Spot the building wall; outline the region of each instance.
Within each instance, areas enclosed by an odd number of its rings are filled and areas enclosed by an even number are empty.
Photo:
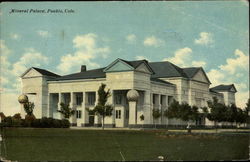
[[[140,94],[140,100],[137,104],[137,113],[129,117],[136,118],[136,124],[151,124],[155,123],[160,124],[185,125],[188,123],[175,119],[168,119],[162,115],[158,120],[154,121],[152,115],[153,108],[159,109],[163,112],[169,107],[169,97],[175,98],[178,102],[186,102],[191,105],[195,105],[199,107],[207,106],[207,101],[212,99],[214,96],[218,98],[220,102],[223,102],[225,97],[225,102],[228,103],[235,102],[235,98],[234,93],[228,93],[218,94],[209,92],[209,85],[203,74],[199,72],[195,76],[193,80],[189,80],[182,78],[160,78],[175,85],[167,85],[162,83],[151,81],[150,78],[151,74],[143,66],[134,71],[106,72],[106,78],[104,78],[77,80],[55,81],[46,81],[50,78],[43,76],[34,70],[29,71],[22,79],[23,85],[23,93],[33,95],[35,105],[34,113],[37,118],[41,118],[43,116],[48,116],[52,117],[54,112],[59,108],[59,104],[63,99],[63,93],[70,93],[70,106],[77,110],[82,110],[82,118],[77,120],[74,116],[70,119],[72,123],[76,123],[78,127],[85,124],[88,124],[89,117],[86,108],[93,109],[94,105],[90,106],[87,103],[88,92],[96,92],[96,102],[98,99],[97,91],[102,83],[107,84],[107,89],[111,89],[112,95],[114,91],[119,90],[127,91],[131,89],[136,89]],[[113,116],[105,118],[105,124],[114,125],[116,123],[121,126],[128,126],[128,119],[125,118],[124,121],[118,121],[115,117],[115,110],[122,109],[122,115],[125,115],[129,105],[119,105],[121,106],[116,106],[113,112]],[[75,96],[76,91],[83,94],[83,101],[82,105],[76,105]],[[95,118],[95,124],[101,124],[101,117],[96,115]],[[108,103],[113,104],[114,100],[113,94],[108,100]],[[153,104],[153,95],[157,95],[157,99],[156,104]],[[144,116],[144,120],[139,119],[142,114]],[[62,118],[59,114],[56,118]],[[205,124],[209,125],[209,121]],[[163,100],[161,103],[161,97]]]
[[[226,105],[236,104],[235,103],[235,94],[232,92],[219,92],[222,93],[224,96],[224,101]]]
[[[48,92],[47,81],[48,77],[43,76],[37,72],[33,69],[31,69],[22,79],[22,84],[23,88],[22,89],[22,93],[26,94],[31,97],[35,105],[34,112],[33,110],[34,115],[38,118],[40,118],[47,115],[47,102]],[[25,114],[22,107],[22,109],[21,114],[23,118],[25,115]]]

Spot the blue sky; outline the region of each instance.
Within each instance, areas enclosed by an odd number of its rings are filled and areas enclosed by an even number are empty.
[[[209,78],[214,86],[222,83],[226,84],[235,83],[238,92],[236,97],[238,106],[244,107],[246,101],[249,96],[249,62],[249,22],[248,14],[249,4],[245,1],[175,1],[167,2],[162,2],[56,2],[49,2],[45,3],[37,2],[27,2],[1,3],[1,13],[0,17],[1,25],[0,33],[1,41],[1,111],[12,114],[19,108],[16,98],[20,93],[20,81],[19,77],[27,68],[34,66],[50,70],[59,74],[66,74],[79,71],[82,64],[86,64],[88,69],[96,68],[106,66],[118,57],[129,60],[142,59],[147,59],[150,61],[160,61],[167,60],[172,62],[181,67],[198,66],[202,66],[207,73]],[[55,9],[68,10],[72,9],[75,13],[10,13],[11,9],[26,10],[37,9],[42,10]],[[3,101],[12,97],[14,102],[4,103]]]

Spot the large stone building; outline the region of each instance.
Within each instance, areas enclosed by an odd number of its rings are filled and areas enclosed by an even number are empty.
[[[219,101],[228,105],[235,102],[235,96],[236,90],[234,85],[220,85],[213,88],[209,88],[211,84],[207,76],[202,67],[181,68],[167,61],[161,62],[149,62],[145,60],[129,61],[121,59],[117,59],[107,66],[99,69],[87,70],[86,66],[81,66],[81,71],[72,74],[61,76],[43,69],[33,67],[29,69],[21,76],[23,86],[22,93],[28,95],[30,101],[35,103],[34,115],[38,118],[45,117],[61,118],[62,116],[57,111],[60,107],[61,102],[68,104],[77,112],[70,120],[73,125],[82,126],[101,126],[101,118],[97,115],[89,113],[86,108],[93,109],[97,103],[98,97],[97,92],[99,87],[102,83],[106,84],[108,89],[110,89],[112,94],[108,101],[110,104],[114,105],[113,116],[105,118],[105,127],[135,127],[139,126],[150,127],[156,123],[163,126],[170,125],[186,125],[186,122],[173,119],[168,119],[163,115],[156,121],[153,120],[152,109],[158,109],[162,112],[167,109],[171,102],[175,99],[180,102],[186,102],[191,105],[195,105],[199,107],[207,106],[207,101],[212,100],[213,97],[217,97]],[[208,125],[212,123],[202,119],[193,123],[194,124]],[[143,114],[144,120],[141,119]],[[24,115],[23,108],[22,115]]]

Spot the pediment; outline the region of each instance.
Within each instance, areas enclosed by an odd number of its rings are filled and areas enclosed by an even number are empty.
[[[148,73],[152,73],[144,63],[140,64],[136,69],[138,71]]]
[[[204,71],[203,70],[199,70],[194,76],[192,79],[198,81],[207,83],[211,83],[210,82],[207,77]]]
[[[118,59],[112,63],[106,68],[105,67],[104,72],[115,72],[126,71],[130,71],[134,70],[134,68],[125,62],[121,60]]]
[[[40,77],[43,75],[34,69],[32,68],[29,69],[20,77],[24,78],[35,77]]]
[[[234,87],[233,85],[230,90],[230,92],[237,92],[235,88]]]

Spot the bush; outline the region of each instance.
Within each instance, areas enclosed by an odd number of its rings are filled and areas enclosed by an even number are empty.
[[[61,126],[61,121],[57,119],[54,119],[53,123],[53,127],[56,128],[60,128]]]
[[[61,121],[61,127],[64,128],[69,128],[70,126],[70,122],[68,120],[64,119]]]
[[[49,128],[53,127],[53,120],[56,120],[52,118],[43,117],[41,120],[41,127],[45,128]]]
[[[8,116],[4,118],[3,121],[4,125],[7,127],[11,127],[12,125],[12,117],[10,116]]]
[[[41,119],[36,119],[32,121],[31,125],[32,127],[41,128]]]
[[[0,117],[2,122],[6,116],[5,116],[3,112],[0,112]]]
[[[27,115],[26,114],[25,119],[21,119],[19,114],[15,114],[13,117],[9,116],[4,118],[3,121],[2,125],[6,127],[26,127],[43,128],[68,128],[70,127],[70,123],[68,120],[64,119],[62,120],[50,118],[44,117],[41,119],[36,119],[34,115]]]
[[[20,113],[16,113],[13,117],[15,119],[16,119],[20,120],[21,118],[21,114]]]

